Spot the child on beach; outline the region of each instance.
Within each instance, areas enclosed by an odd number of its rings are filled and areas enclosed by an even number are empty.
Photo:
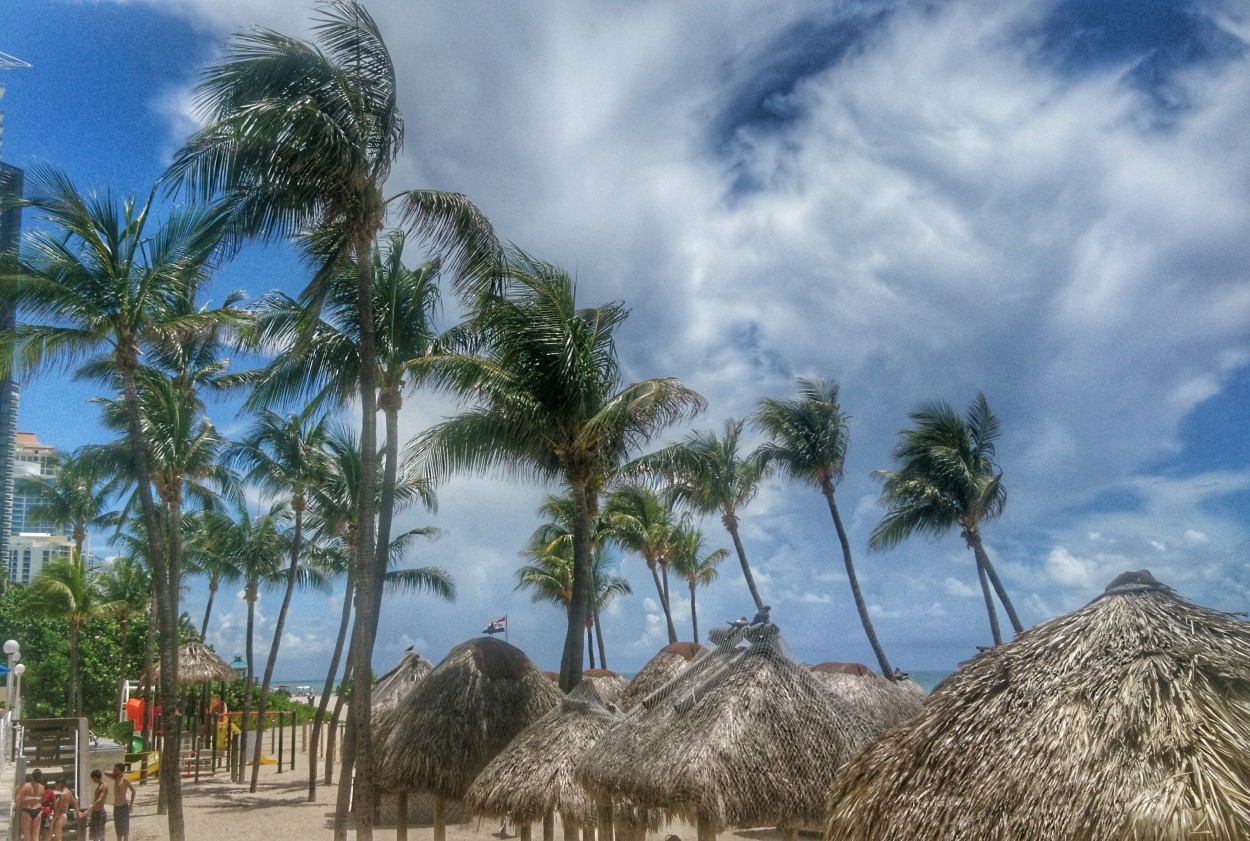
[[[129,829],[129,817],[136,793],[136,789],[125,774],[125,766],[121,763],[116,763],[112,772],[108,776],[113,780],[114,808],[113,816],[116,836],[119,841],[128,841]]]
[[[97,769],[92,771],[90,776],[95,786],[92,802],[87,811],[88,816],[89,841],[105,841],[106,803],[108,792],[107,786],[103,781],[103,776],[101,771]]]

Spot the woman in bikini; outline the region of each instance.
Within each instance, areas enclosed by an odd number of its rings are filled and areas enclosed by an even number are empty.
[[[30,774],[28,779],[18,790],[15,797],[16,804],[20,810],[19,815],[20,828],[23,841],[39,841],[43,810],[43,793],[45,789],[42,780],[42,770],[34,769]]]

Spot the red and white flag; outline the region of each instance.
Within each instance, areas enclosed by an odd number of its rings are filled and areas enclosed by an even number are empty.
[[[487,625],[481,633],[492,635],[506,632],[507,616],[505,616],[495,620]]]

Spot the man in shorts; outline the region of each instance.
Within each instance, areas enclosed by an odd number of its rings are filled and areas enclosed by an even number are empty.
[[[89,841],[105,841],[107,815],[105,806],[108,792],[107,786],[103,781],[103,775],[99,769],[91,771],[91,778],[94,789],[91,804],[87,810],[88,816],[88,833]]]
[[[113,782],[114,807],[113,816],[116,838],[120,841],[128,841],[130,812],[137,791],[130,780],[126,777],[124,764],[118,762],[109,776]]]

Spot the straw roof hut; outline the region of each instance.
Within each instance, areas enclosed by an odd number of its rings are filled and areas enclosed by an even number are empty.
[[[850,668],[860,664],[823,663],[812,667],[812,672],[824,686],[836,696],[860,712],[878,734],[911,717],[924,705],[924,695],[918,695],[899,684],[880,676],[866,667],[860,666],[861,671]]]
[[[826,839],[891,840],[1028,838],[1040,841],[1110,839],[1244,839],[1250,836],[1250,625],[1232,616],[1193,605],[1143,571],[1119,576],[1102,595],[1081,609],[1038,626],[968,662],[936,689],[918,715],[866,748],[840,774],[831,789]]]
[[[706,655],[709,650],[695,642],[677,642],[666,646],[638,672],[621,694],[617,703],[623,711],[628,711],[687,668],[690,663],[697,658]]]
[[[394,791],[428,791],[436,796],[435,835],[440,836],[442,800],[460,800],[475,776],[521,731],[552,709],[562,698],[560,691],[519,649],[498,639],[476,638],[459,645],[385,716],[385,738],[376,745],[379,788]]]
[[[592,684],[600,701],[605,704],[618,704],[621,696],[631,682],[614,671],[596,668],[584,670],[582,676],[582,682]]]
[[[375,720],[384,713],[392,709],[422,680],[433,670],[432,664],[417,653],[407,650],[395,666],[377,679],[372,694],[372,708]]]
[[[801,827],[818,826],[823,819],[826,795],[836,769],[870,736],[865,724],[856,713],[823,688],[807,668],[783,656],[775,625],[752,631],[751,645],[745,650],[722,646],[692,666],[662,694],[650,696],[624,724],[613,729],[585,753],[577,775],[592,793],[623,799],[641,809],[656,809],[698,825],[700,839],[710,839],[721,827],[781,826],[788,836]]]
[[[580,784],[574,781],[573,770],[582,753],[621,718],[599,701],[592,684],[584,681],[553,709],[518,735],[478,776],[465,795],[465,806],[471,814],[501,818],[509,815],[517,826],[535,822],[552,812],[558,812],[566,828],[595,821],[594,802]]]
[[[217,681],[232,682],[238,677],[229,664],[199,640],[191,640],[180,645],[178,657],[178,684],[184,686],[189,686]],[[153,661],[152,683],[159,681],[160,666],[158,661]]]

